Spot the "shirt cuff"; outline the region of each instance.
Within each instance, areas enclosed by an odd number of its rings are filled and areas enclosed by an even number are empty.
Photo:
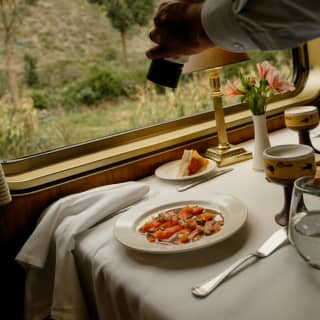
[[[242,8],[247,1],[241,1],[238,9],[234,9],[232,0],[207,0],[203,5],[201,17],[203,26],[204,29],[211,41],[217,46],[229,51],[241,52],[259,49],[249,36],[247,32],[243,30],[238,20],[236,12],[241,10],[241,2],[243,3]]]

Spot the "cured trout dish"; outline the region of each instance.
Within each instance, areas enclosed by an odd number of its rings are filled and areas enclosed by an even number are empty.
[[[224,219],[221,213],[211,209],[207,209],[197,205],[186,205],[186,206],[165,211],[159,213],[148,220],[138,229],[140,233],[145,235],[149,242],[154,242],[178,244],[186,243],[198,240],[204,236],[209,236],[220,231],[224,224]]]

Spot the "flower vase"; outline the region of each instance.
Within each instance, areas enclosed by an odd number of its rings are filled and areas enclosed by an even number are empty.
[[[268,134],[267,124],[266,120],[266,116],[267,115],[264,114],[260,115],[253,115],[254,135],[254,139],[253,162],[253,166],[252,164],[253,169],[259,171],[263,171],[264,169],[263,151],[267,148],[270,147],[270,142]]]

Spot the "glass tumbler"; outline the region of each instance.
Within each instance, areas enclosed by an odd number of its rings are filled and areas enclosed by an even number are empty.
[[[310,176],[311,177],[301,177],[295,180],[292,196],[289,220],[289,239],[292,244],[300,255],[312,266],[320,269],[320,185],[319,181]]]

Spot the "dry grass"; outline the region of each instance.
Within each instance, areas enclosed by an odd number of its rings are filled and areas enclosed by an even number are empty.
[[[30,6],[20,14],[19,22],[15,39],[15,58],[17,69],[21,72],[23,65],[23,55],[27,52],[31,54],[37,58],[41,68],[58,62],[67,60],[86,61],[110,49],[116,49],[121,48],[120,36],[117,32],[113,30],[105,13],[100,6],[91,4],[86,0],[39,0],[35,6]],[[144,53],[145,48],[148,44],[146,38],[147,31],[137,32],[134,29],[129,40],[129,49],[133,57]],[[0,46],[0,69],[5,70],[3,55],[3,46]],[[0,30],[0,39],[3,39],[1,28]]]

